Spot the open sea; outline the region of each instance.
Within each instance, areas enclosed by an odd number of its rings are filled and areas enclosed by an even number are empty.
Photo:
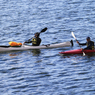
[[[73,40],[75,46],[71,47],[67,47],[48,49],[33,50],[19,51],[8,52],[0,53],[0,95],[95,95],[95,54],[88,55],[84,56],[82,54],[78,55],[60,55],[59,52],[64,51],[76,49],[80,48],[73,37],[72,38],[71,32],[73,31],[75,35],[79,42],[86,42],[86,36],[90,36],[93,41],[95,42],[95,0],[0,0],[0,45],[9,45],[8,43],[11,41],[21,42],[22,43],[28,39],[34,36],[34,33],[39,32],[44,28],[47,26],[48,30],[40,35],[42,42],[41,44],[52,44],[64,42],[68,41]]]

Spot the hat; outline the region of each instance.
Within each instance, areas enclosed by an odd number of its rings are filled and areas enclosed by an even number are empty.
[[[38,38],[40,34],[40,33],[36,32],[35,34]]]
[[[85,38],[88,39],[90,39],[90,37]]]

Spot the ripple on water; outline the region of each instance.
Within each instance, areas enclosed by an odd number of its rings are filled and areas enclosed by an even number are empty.
[[[61,51],[70,50],[79,48],[78,44],[74,41],[74,47],[65,47],[56,49],[50,49],[32,50],[0,53],[0,94],[5,95],[94,95],[95,93],[95,59],[95,55],[87,55],[83,57],[82,55],[68,55],[60,56],[59,53]],[[29,0],[31,1],[23,0],[12,0],[10,1],[6,0],[1,0],[0,3],[0,44],[3,45],[9,45],[8,42],[10,41],[23,42],[28,39],[32,37],[33,37],[34,33],[37,32],[41,31],[44,27],[48,27],[48,30],[40,35],[42,39],[42,44],[49,44],[58,43],[62,42],[69,41],[72,39],[74,40],[72,36],[71,35],[71,31],[74,31],[74,33],[79,41],[80,42],[85,42],[85,37],[90,36],[93,41],[95,36],[94,33],[95,28],[94,30],[95,23],[94,19],[95,9],[95,1],[91,0],[77,0],[79,1],[71,0],[43,0]]]

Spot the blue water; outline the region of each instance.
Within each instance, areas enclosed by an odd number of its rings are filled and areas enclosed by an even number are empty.
[[[0,45],[7,45],[11,41],[22,42],[22,43],[26,40],[32,37],[33,37],[35,32],[40,32],[44,27],[48,27],[48,30],[40,35],[42,42],[41,44],[50,44],[59,43],[72,40],[74,41],[74,47],[65,47],[52,49],[30,50],[22,51],[10,52],[0,53],[0,95],[95,95],[95,54],[87,55],[86,56],[80,55],[67,55],[69,56],[63,55],[64,56],[59,55],[59,51],[63,51],[75,49],[79,49],[80,48],[76,42],[75,41],[71,34],[71,31],[73,31],[76,37],[79,41],[80,42],[85,42],[87,36],[90,36],[95,43],[95,1],[93,0],[1,0],[0,3]]]

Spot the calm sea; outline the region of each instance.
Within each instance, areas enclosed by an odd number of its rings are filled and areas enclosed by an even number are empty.
[[[79,49],[80,48],[74,39],[71,34],[71,31],[73,31],[80,43],[81,42],[86,42],[86,37],[89,36],[91,37],[91,40],[95,41],[95,0],[0,0],[0,45],[9,45],[8,43],[11,41],[22,42],[22,43],[28,39],[32,37],[33,37],[35,32],[39,32],[45,27],[49,28],[48,29],[48,30],[40,35],[42,42],[41,44],[50,44],[59,43],[67,41],[69,41],[72,39],[74,43],[74,47],[66,47],[51,49],[30,50],[22,51],[10,52],[0,53],[0,95],[95,95],[95,54],[91,55],[81,56],[83,55],[70,55],[66,56],[66,55],[63,56],[59,55],[59,52],[69,50],[75,49]]]

